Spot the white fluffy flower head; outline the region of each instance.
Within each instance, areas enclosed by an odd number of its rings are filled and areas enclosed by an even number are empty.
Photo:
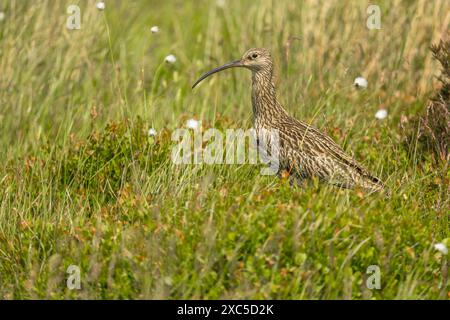
[[[188,119],[186,123],[186,127],[190,129],[194,129],[194,130],[198,128],[199,126],[199,121],[198,121],[194,119]]]
[[[367,88],[368,84],[368,82],[365,78],[361,77],[356,77],[354,81],[354,85],[358,88],[362,88],[363,89]]]
[[[438,243],[434,245],[434,248],[443,254],[446,255],[448,254],[448,250],[447,246],[443,243]]]
[[[177,59],[176,58],[173,54],[171,54],[165,57],[165,62],[168,63],[173,64],[175,63]]]
[[[224,8],[226,5],[226,0],[216,0],[216,5],[221,8]]]
[[[150,128],[148,131],[148,136],[149,136],[153,137],[157,135],[157,131],[153,128]]]
[[[105,8],[106,7],[105,2],[101,1],[100,1],[96,3],[96,8],[101,11],[103,11]]]
[[[375,117],[376,118],[378,119],[381,120],[385,119],[388,115],[388,113],[386,109],[380,109],[376,112]]]

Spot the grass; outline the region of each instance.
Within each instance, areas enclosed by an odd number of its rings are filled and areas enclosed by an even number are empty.
[[[94,1],[11,1],[0,3],[5,18],[0,24],[0,299],[48,298],[115,299],[213,299],[217,298],[294,299],[449,299],[448,257],[433,248],[436,243],[449,241],[449,165],[437,164],[414,143],[407,143],[403,125],[419,115],[437,86],[438,65],[428,48],[448,35],[450,17],[448,1],[380,1],[382,30],[367,30],[367,3],[359,1],[296,2],[280,1],[226,1],[222,8],[213,1],[106,1],[106,11],[97,11]],[[292,115],[310,122],[328,134],[386,182],[393,195],[389,198],[333,188],[313,181],[303,189],[292,189],[287,181],[261,175],[255,165],[176,165],[171,162],[171,132],[190,118],[202,120],[206,127],[251,128],[250,77],[247,71],[229,71],[208,80],[193,92],[189,86],[206,70],[239,57],[248,47],[263,46],[272,50],[277,66],[278,96]],[[81,30],[66,30],[66,7],[78,3],[82,16]],[[69,290],[66,285],[68,265],[80,266],[82,290]],[[381,290],[367,289],[368,266],[379,265],[381,272]],[[355,90],[352,85],[354,77],[362,75],[369,80],[368,90]],[[381,122],[373,116],[380,105],[388,109],[389,117]],[[163,63],[168,53],[178,58],[175,64]],[[146,136],[152,126],[159,132],[156,138]],[[157,35],[150,32],[152,24],[162,29]]]

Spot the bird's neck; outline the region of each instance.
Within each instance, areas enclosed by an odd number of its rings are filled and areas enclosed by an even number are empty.
[[[286,112],[278,102],[276,96],[276,89],[274,83],[274,78],[272,70],[265,69],[265,70],[254,71],[252,74],[252,102],[254,118],[254,122],[260,122],[269,121],[273,118],[287,114]]]

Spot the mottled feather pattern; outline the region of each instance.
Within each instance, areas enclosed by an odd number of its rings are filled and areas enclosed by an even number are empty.
[[[211,75],[229,68],[240,67],[246,68],[252,71],[252,105],[254,126],[258,141],[258,148],[271,158],[278,158],[279,169],[278,174],[287,171],[292,178],[299,180],[316,177],[331,184],[345,188],[353,188],[358,186],[369,191],[378,191],[384,188],[381,180],[372,175],[351,157],[338,145],[332,139],[308,124],[291,117],[277,100],[274,80],[272,59],[269,50],[262,48],[255,48],[246,51],[240,60],[233,61],[204,74],[194,83],[193,88],[200,82]],[[275,141],[272,136],[275,129],[279,138],[276,144],[270,141]],[[277,152],[277,157],[270,153]]]
[[[349,188],[360,187],[369,191],[378,191],[384,188],[382,181],[371,174],[350,156],[328,136],[308,124],[291,117],[277,100],[275,86],[273,82],[272,60],[266,50],[262,49],[260,56],[268,58],[263,67],[253,70],[252,81],[252,101],[254,117],[254,124],[257,134],[265,130],[278,130],[280,139],[279,161],[281,166],[280,170],[286,170],[298,180],[317,177],[321,180],[343,188]],[[261,49],[252,49],[253,51]]]

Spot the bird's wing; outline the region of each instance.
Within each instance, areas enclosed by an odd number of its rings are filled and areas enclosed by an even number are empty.
[[[281,128],[280,133],[286,142],[293,148],[311,158],[316,159],[321,162],[332,162],[336,164],[340,164],[342,168],[349,167],[353,169],[370,180],[377,184],[382,184],[381,180],[372,175],[362,166],[350,156],[337,144],[329,137],[313,127],[294,118],[288,117],[290,118],[284,120],[278,128]]]

